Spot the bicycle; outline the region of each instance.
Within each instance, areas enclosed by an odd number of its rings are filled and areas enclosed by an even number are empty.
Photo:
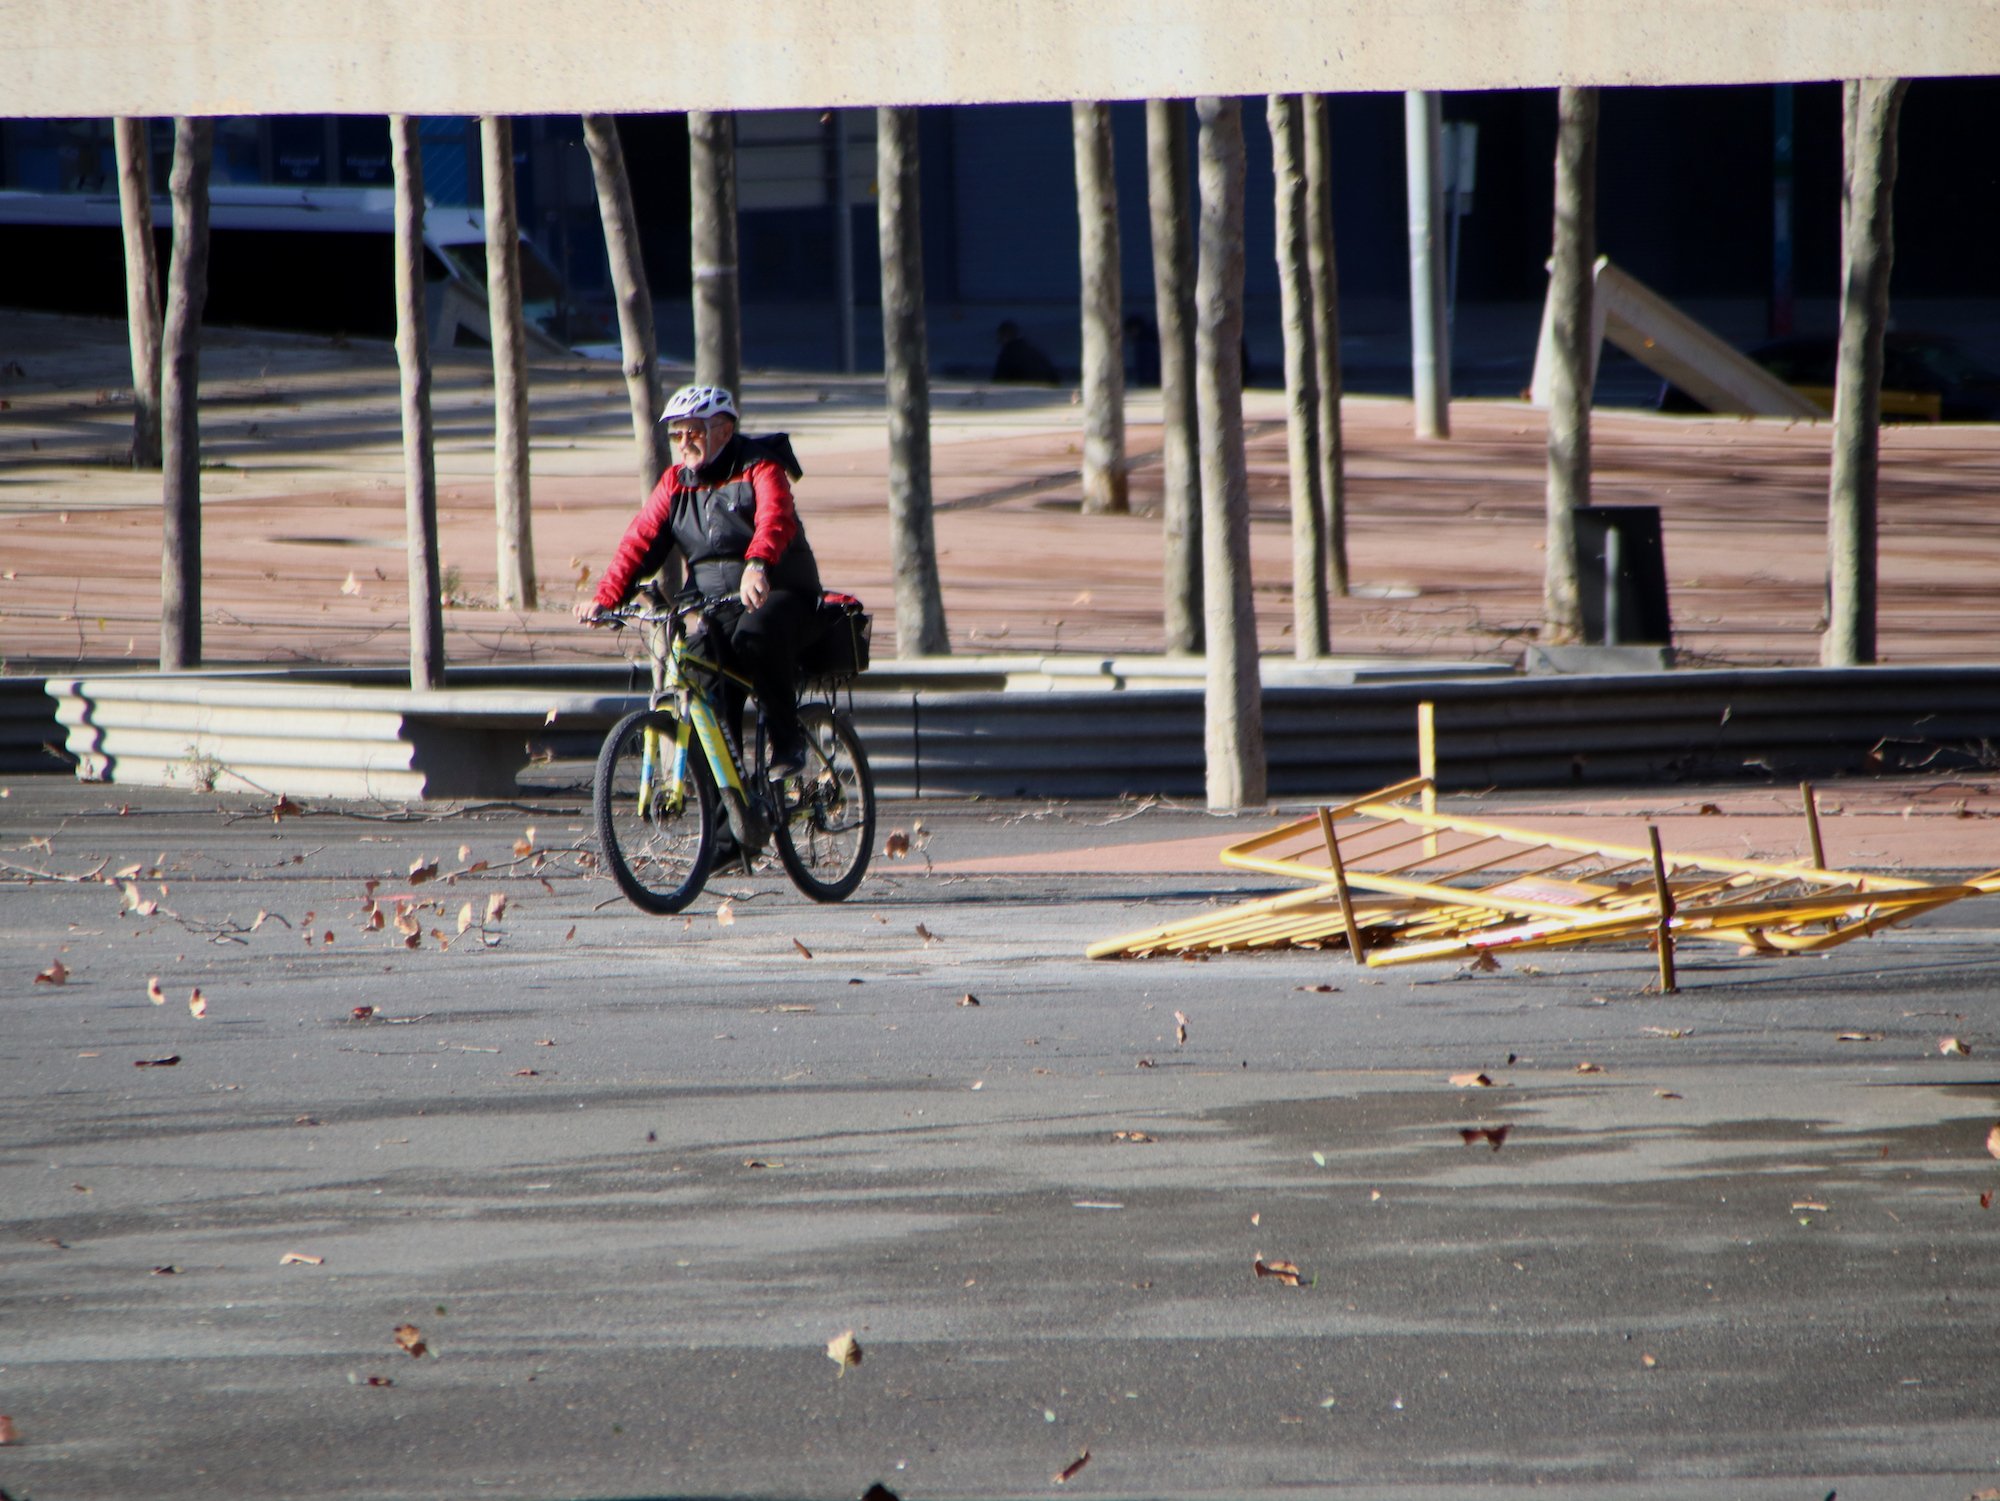
[[[715,864],[720,824],[727,825],[745,874],[770,843],[793,884],[816,902],[842,901],[858,887],[870,861],[876,818],[876,793],[865,752],[848,716],[834,706],[837,688],[866,665],[868,619],[857,602],[838,607],[840,618],[822,624],[821,641],[801,655],[799,720],[809,748],[805,768],[777,780],[768,775],[771,747],[761,703],[747,776],[725,722],[722,687],[727,680],[751,689],[747,679],[703,652],[708,612],[736,595],[705,596],[686,590],[661,610],[633,604],[598,618],[655,627],[648,639],[657,672],[648,707],[624,716],[608,733],[597,760],[592,796],[596,827],[605,862],[624,895],[642,910],[660,915],[680,911],[701,892]],[[828,626],[844,624],[851,636],[827,639]]]

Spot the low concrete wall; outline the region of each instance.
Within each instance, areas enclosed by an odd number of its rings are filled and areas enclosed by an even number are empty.
[[[1416,704],[1435,704],[1441,784],[1458,789],[1780,777],[2000,762],[2000,667],[1724,671],[1489,680],[1467,677],[1370,684],[1267,687],[1263,698],[1271,795],[1299,799],[1382,786],[1414,771]],[[588,757],[613,719],[645,701],[627,673],[597,668],[581,692],[573,668],[566,684],[550,670],[536,686],[451,688],[439,693],[346,684],[313,673],[243,677],[135,674],[50,681],[81,776],[148,785],[213,784],[303,795],[393,800],[509,796],[531,754]],[[1204,791],[1203,694],[1196,688],[1013,691],[958,688],[962,663],[936,677],[948,687],[873,688],[847,697],[885,796],[1081,797],[1152,793],[1200,798]]]

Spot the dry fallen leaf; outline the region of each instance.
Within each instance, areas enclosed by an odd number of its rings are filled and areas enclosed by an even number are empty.
[[[927,944],[935,941],[935,936],[922,922],[915,925],[916,935]]]
[[[409,883],[413,886],[425,883],[436,878],[438,874],[438,864],[436,860],[419,857],[410,867],[408,874]]]
[[[2000,1159],[2000,1124],[1996,1124],[1990,1130],[1986,1140],[1986,1147],[1989,1155]]]
[[[1836,1042],[1853,1042],[1862,1043],[1882,1040],[1883,1034],[1878,1033],[1855,1031],[1837,1033]]]
[[[1052,1478],[1052,1483],[1063,1484],[1075,1477],[1089,1462],[1091,1457],[1090,1452],[1086,1447],[1077,1459]]]
[[[1299,1287],[1303,1285],[1302,1273],[1294,1263],[1286,1260],[1274,1260],[1266,1262],[1259,1252],[1253,1260],[1253,1273],[1258,1279],[1273,1278],[1290,1287]]]
[[[736,916],[732,899],[725,899],[718,907],[716,914],[716,920],[719,925],[729,926],[735,924]]]
[[[522,1068],[514,1071],[513,1077],[535,1077],[539,1076],[539,1071],[532,1068]]]
[[[362,592],[362,586],[351,570],[340,587],[340,592],[347,596],[359,596]]]
[[[826,1348],[828,1357],[840,1366],[840,1374],[844,1376],[846,1368],[858,1366],[862,1362],[863,1352],[851,1328],[828,1341]]]
[[[1154,1143],[1157,1139],[1146,1132],[1138,1130],[1120,1130],[1113,1133],[1113,1140],[1141,1144]]]
[[[1969,1056],[1971,1052],[1970,1046],[1960,1039],[1954,1036],[1948,1036],[1941,1039],[1938,1044],[1938,1051],[1944,1055]]]
[[[488,895],[485,912],[485,922],[489,924],[497,923],[504,917],[509,901],[507,893],[495,891]]]
[[[1718,804],[1711,802],[1701,803],[1697,811],[1699,816],[1721,816],[1723,811]]]
[[[1982,1209],[1990,1209],[1992,1206],[1994,1195],[1992,1190],[1982,1191],[1979,1197],[1979,1202]]]
[[[1181,1046],[1185,1044],[1188,1034],[1188,1020],[1183,1012],[1176,1010],[1174,1014],[1176,1026],[1176,1045]]]
[[[1496,1152],[1500,1150],[1506,1139],[1511,1127],[1503,1124],[1495,1127],[1459,1128],[1459,1133],[1466,1145],[1472,1145],[1482,1140],[1489,1143],[1492,1150]]]
[[[910,852],[910,837],[903,831],[899,829],[891,832],[884,841],[884,855],[891,858],[903,858]]]
[[[158,976],[154,976],[149,979],[147,987],[147,994],[150,1001],[157,1006],[165,1004],[166,998]]]
[[[799,955],[806,959],[812,959],[813,955],[811,950],[795,937],[791,940]]]
[[[1322,983],[1320,984],[1294,986],[1295,991],[1311,993],[1338,993],[1338,986]]]
[[[8,1415],[0,1414],[0,1446],[13,1445],[19,1443],[19,1436],[17,1428],[12,1418]]]
[[[293,801],[287,796],[281,795],[278,801],[271,807],[271,815],[273,822],[280,822],[284,816],[291,815],[295,816],[304,813],[302,806]]]
[[[1448,1082],[1455,1087],[1466,1088],[1492,1087],[1494,1081],[1484,1072],[1475,1071],[1455,1074],[1450,1076]]]
[[[956,1004],[961,1007],[977,1007],[982,1004],[976,996],[968,992],[961,996]]]
[[[178,1054],[149,1059],[135,1060],[134,1067],[172,1067],[178,1065],[181,1060]]]
[[[421,1357],[427,1353],[427,1346],[423,1340],[417,1326],[406,1323],[396,1326],[394,1333],[395,1343],[413,1357]]]
[[[457,932],[462,934],[472,927],[475,920],[473,905],[469,900],[462,904],[457,921]]]
[[[1652,1353],[1642,1353],[1641,1358],[1641,1363],[1644,1368],[1651,1369],[1656,1367],[1658,1363],[1657,1359]]]
[[[291,1252],[283,1255],[280,1261],[280,1266],[291,1265],[300,1265],[317,1266],[323,1264],[324,1258],[319,1256],[302,1253]]]
[[[366,1021],[376,1015],[377,1009],[374,1005],[357,1005],[350,1011],[350,1019],[354,1021]]]
[[[535,838],[536,830],[534,826],[529,826],[524,832],[523,836],[515,840],[512,847],[514,855],[518,858],[524,858],[532,854],[535,848]]]
[[[188,1006],[191,1016],[197,1019],[204,1018],[207,1012],[207,1002],[201,990],[197,987],[192,990],[188,1002]]]
[[[1501,967],[1498,961],[1490,951],[1480,950],[1463,968],[1463,972],[1474,973],[1497,972]]]
[[[1669,1090],[1656,1088],[1653,1092],[1656,1097],[1669,1100],[1679,1100],[1683,1098],[1682,1094]]]
[[[381,1375],[370,1375],[366,1379],[364,1384],[370,1387],[377,1388],[393,1387],[395,1383],[393,1378]]]
[[[408,938],[420,937],[421,923],[416,915],[414,904],[407,902],[398,902],[394,919],[397,930]]]
[[[59,959],[52,961],[49,967],[35,976],[34,983],[44,983],[59,986],[65,984],[71,972]]]
[[[575,925],[572,925],[567,931],[564,936],[565,942],[574,940],[577,930]]]
[[[1603,1067],[1587,1060],[1579,1062],[1575,1067],[1574,1072],[1581,1074],[1598,1074],[1603,1072]]]

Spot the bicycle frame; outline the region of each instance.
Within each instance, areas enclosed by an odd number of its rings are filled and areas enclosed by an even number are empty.
[[[727,678],[754,692],[748,679],[724,665],[690,651],[683,616],[699,612],[732,596],[705,598],[686,608],[659,612],[630,609],[607,613],[618,620],[665,628],[668,637],[664,653],[654,639],[648,641],[659,671],[648,704],[655,710],[671,697],[678,711],[678,729],[670,767],[658,731],[649,726],[644,732],[639,793],[640,812],[652,806],[656,797],[676,799],[682,795],[690,738],[697,738],[720,791],[726,790],[745,806],[751,798],[711,697],[689,674],[689,668]],[[661,785],[654,787],[655,776],[661,777]]]

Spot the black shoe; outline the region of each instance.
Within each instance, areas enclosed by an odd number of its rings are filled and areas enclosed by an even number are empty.
[[[809,757],[809,750],[805,736],[801,730],[794,729],[789,735],[775,738],[772,757],[767,770],[771,780],[780,780],[797,774],[806,767]]]

